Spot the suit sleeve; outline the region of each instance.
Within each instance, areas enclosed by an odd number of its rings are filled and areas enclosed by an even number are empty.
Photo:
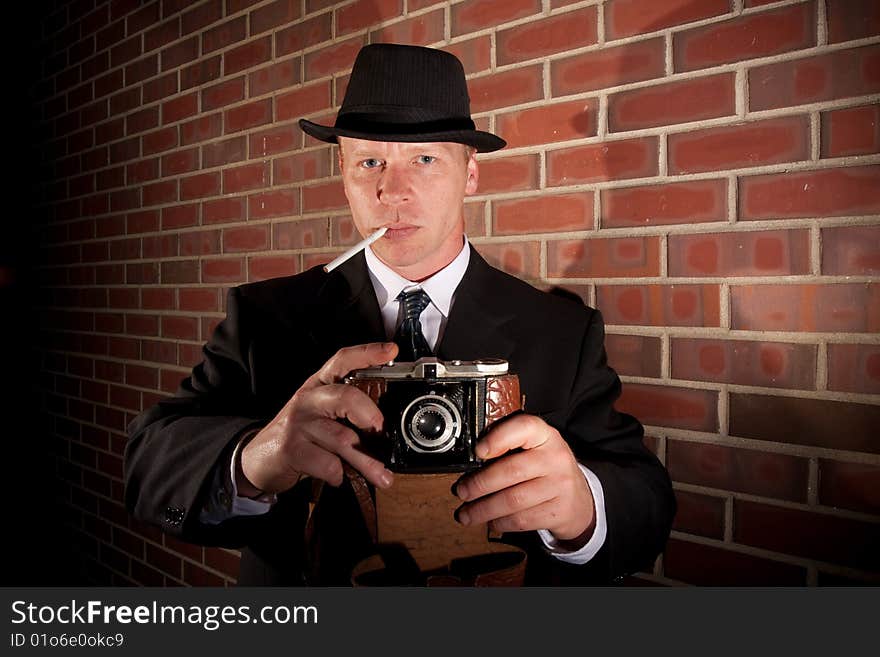
[[[228,297],[227,314],[203,349],[203,360],[181,384],[175,396],[161,401],[138,416],[128,427],[129,438],[125,452],[125,500],[127,508],[138,519],[187,541],[236,547],[241,545],[249,523],[259,522],[259,518],[234,518],[218,525],[209,525],[199,522],[200,513],[209,505],[225,498],[215,490],[216,482],[228,479],[220,470],[229,464],[233,448],[244,433],[269,421],[261,416],[254,397],[250,365],[248,325],[254,320],[247,317],[246,305],[239,289],[231,289]]]
[[[557,428],[568,441],[577,459],[588,467],[600,480],[604,492],[607,523],[607,537],[601,550],[587,566],[598,579],[609,581],[640,570],[649,569],[656,556],[661,553],[668,538],[675,509],[674,495],[667,471],[643,443],[643,428],[636,418],[616,410],[614,404],[621,392],[621,382],[616,373],[608,366],[604,346],[604,325],[599,311],[593,311],[586,327],[581,347],[579,364],[572,387],[567,415]]]

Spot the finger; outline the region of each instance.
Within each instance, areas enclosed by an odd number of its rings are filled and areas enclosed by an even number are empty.
[[[552,531],[556,525],[556,519],[561,515],[558,498],[553,498],[535,506],[492,520],[489,524],[490,531],[500,533],[530,531],[544,529]]]
[[[342,485],[344,475],[342,463],[339,456],[311,442],[303,441],[297,446],[295,454],[292,459],[296,465],[296,469],[307,475],[327,482],[334,486]]]
[[[303,384],[302,389],[310,389],[322,385],[337,383],[354,370],[381,365],[390,361],[397,355],[398,349],[397,345],[391,342],[384,343],[371,343],[341,349],[332,357],[313,375]]]
[[[493,426],[489,431],[478,443],[475,448],[478,457],[484,459],[495,458],[512,450],[520,448],[528,450],[541,446],[547,441],[554,430],[542,420],[536,416],[524,414],[519,414],[504,420]]]
[[[529,480],[544,476],[547,472],[545,460],[538,454],[533,451],[526,451],[513,454],[508,454],[460,480],[455,486],[455,494],[464,501],[474,500],[508,488]]]
[[[309,423],[305,429],[309,439],[322,449],[344,460],[357,470],[371,483],[382,488],[388,488],[393,482],[393,474],[387,469],[382,461],[373,457],[365,451],[359,437],[355,431],[332,420],[326,419],[320,419]]]
[[[361,429],[379,431],[383,428],[384,419],[382,413],[371,398],[361,390],[353,386],[342,384],[332,384],[315,388],[298,395],[298,410],[307,416],[316,416],[333,419],[344,419]]]
[[[457,513],[457,517],[462,524],[479,524],[518,514],[556,498],[554,483],[547,478],[540,478],[527,481],[510,487],[486,497],[462,506]]]

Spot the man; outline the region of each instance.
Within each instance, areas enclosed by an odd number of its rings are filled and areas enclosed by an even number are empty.
[[[354,223],[364,237],[383,227],[385,236],[329,274],[318,268],[297,275],[231,289],[226,316],[205,348],[204,358],[174,397],[145,412],[132,424],[126,456],[126,500],[135,515],[189,541],[244,547],[240,583],[303,583],[308,554],[303,538],[312,481],[326,481],[322,502],[342,519],[356,507],[342,465],[352,466],[377,488],[393,487],[395,475],[361,445],[358,431],[378,431],[387,420],[365,394],[340,382],[352,370],[383,364],[399,356],[394,337],[402,309],[414,295],[425,300],[416,330],[439,359],[506,358],[526,397],[526,411],[498,423],[480,440],[476,454],[490,463],[460,479],[454,490],[462,502],[456,517],[461,524],[483,523],[529,549],[529,582],[577,583],[609,580],[648,566],[665,545],[675,507],[667,472],[643,445],[639,422],[612,409],[621,383],[605,362],[603,326],[599,312],[537,290],[487,265],[464,238],[463,198],[477,191],[479,174],[475,153],[498,150],[506,144],[497,136],[473,129],[463,68],[454,56],[428,48],[380,44],[362,48],[334,127],[300,120],[303,130],[320,140],[339,143],[339,164]],[[362,528],[345,521],[327,523],[323,542],[339,548],[319,583],[343,583],[364,538]]]

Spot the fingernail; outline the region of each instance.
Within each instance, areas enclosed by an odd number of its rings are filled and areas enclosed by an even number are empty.
[[[488,447],[482,443],[476,446],[475,452],[478,458],[485,458],[488,454]]]
[[[470,525],[470,520],[469,513],[464,509],[459,509],[456,514],[456,518],[459,523],[463,525]]]
[[[386,469],[380,476],[380,482],[383,488],[389,488],[393,483],[393,476],[391,472]]]
[[[463,500],[466,500],[468,496],[468,492],[467,485],[461,482],[456,484],[455,491],[456,496]]]

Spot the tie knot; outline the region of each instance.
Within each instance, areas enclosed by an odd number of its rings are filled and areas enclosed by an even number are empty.
[[[403,306],[403,319],[408,320],[417,319],[425,309],[431,302],[430,298],[423,289],[419,288],[409,291],[402,291],[397,298]]]

